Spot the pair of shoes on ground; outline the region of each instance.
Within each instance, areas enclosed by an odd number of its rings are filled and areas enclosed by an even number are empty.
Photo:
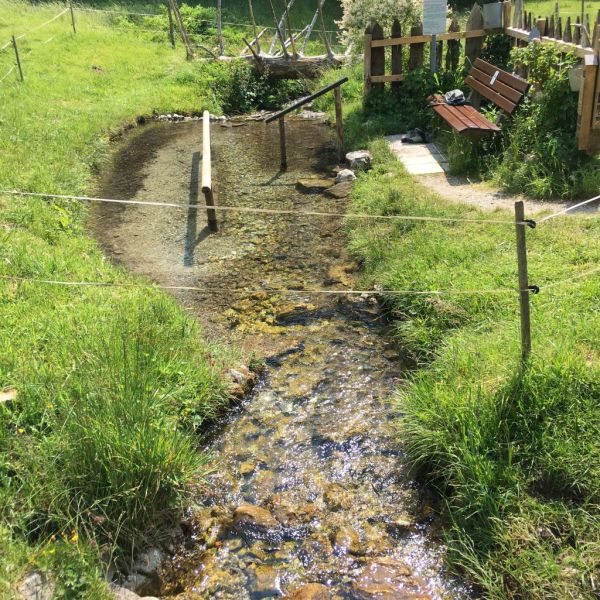
[[[401,143],[410,143],[414,144],[419,143],[427,143],[427,137],[426,133],[422,130],[418,128],[414,128],[409,130],[408,132],[401,137]]]

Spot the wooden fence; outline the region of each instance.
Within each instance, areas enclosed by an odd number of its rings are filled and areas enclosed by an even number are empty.
[[[431,46],[432,69],[456,70],[460,66],[462,52],[466,65],[472,64],[481,52],[486,35],[493,33],[503,33],[513,39],[515,45],[526,45],[534,38],[551,43],[563,52],[572,52],[582,60],[579,93],[578,123],[577,136],[579,149],[594,152],[600,151],[600,72],[599,68],[600,44],[600,10],[591,19],[589,14],[576,18],[573,24],[569,16],[563,21],[556,5],[554,14],[547,17],[537,17],[523,10],[523,0],[508,1],[502,2],[501,13],[502,17],[500,26],[495,29],[484,29],[484,16],[479,6],[475,4],[468,18],[464,32],[460,30],[456,17],[450,21],[447,32],[435,36],[424,34],[420,23],[412,27],[409,32],[403,32],[399,21],[394,21],[389,37],[385,37],[383,29],[376,21],[366,28],[364,39],[364,91],[366,97],[371,91],[384,89],[386,83],[390,83],[393,92],[399,95],[405,74],[404,69],[411,70],[424,66],[426,45]],[[386,48],[391,48],[391,57],[386,57]],[[391,72],[385,73],[388,65]]]

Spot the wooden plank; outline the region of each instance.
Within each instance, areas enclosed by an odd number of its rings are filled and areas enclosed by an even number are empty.
[[[382,84],[380,83],[395,82],[400,82],[404,80],[404,74],[395,74],[393,75],[375,75],[371,76],[372,83],[377,83]]]
[[[563,35],[563,41],[545,36],[541,38],[541,42],[549,42],[554,44],[559,51],[572,52],[577,56],[581,58],[594,54],[594,50],[591,48],[587,48],[576,45],[569,41],[565,41],[565,37],[571,36],[567,32],[567,28],[570,27],[569,19],[567,19]],[[503,32],[507,35],[519,40],[528,41],[529,33],[523,30],[512,28],[508,28]]]
[[[482,84],[470,76],[465,77],[465,83],[479,94],[491,101],[503,110],[510,114],[514,111],[517,105],[515,103],[511,102],[487,86]]]
[[[459,133],[466,131],[468,127],[460,118],[457,114],[452,113],[448,106],[444,104],[440,104],[432,107],[435,112],[455,130]]]
[[[426,35],[414,35],[402,37],[393,37],[380,40],[373,42],[372,47],[385,47],[401,45],[406,45],[431,42],[432,36],[424,34]],[[445,41],[485,37],[487,32],[483,29],[478,29],[478,30],[449,32],[437,35],[436,38],[439,41]]]
[[[523,22],[522,24],[523,14],[523,0],[516,0],[515,3],[512,21],[512,27],[515,28],[522,28]],[[505,22],[504,27],[505,29],[511,25],[511,24]]]
[[[571,19],[569,15],[566,20],[565,27],[564,26],[563,41],[569,43],[570,43],[574,40],[573,39],[571,31]]]
[[[381,76],[385,74],[385,49],[382,47],[374,47],[372,43],[371,58],[371,73],[372,89],[382,91],[384,90],[384,84],[375,80],[376,76]],[[377,22],[372,25],[372,38],[374,41],[383,39],[384,35],[382,27]]]
[[[424,53],[424,43],[411,43],[409,53],[408,69],[413,70],[423,65]],[[423,32],[423,28],[422,23],[419,23],[411,28],[411,36],[416,37],[422,36]]]
[[[340,164],[344,162],[345,156],[345,148],[343,124],[342,101],[341,88],[337,86],[334,90],[334,99],[336,119],[337,146],[338,148],[338,160]]]
[[[402,75],[402,46],[393,46],[392,49],[391,63],[392,75]],[[397,18],[392,25],[391,34],[393,38],[398,38],[402,36],[401,26]],[[392,84],[392,92],[397,98],[400,94],[401,88],[400,81],[394,81]]]
[[[483,72],[476,68],[472,68],[469,75],[484,85],[497,92],[513,103],[518,104],[522,99],[523,93],[501,82],[499,76],[492,87],[490,84],[491,79],[489,74]]]
[[[477,37],[467,39],[465,47],[465,59],[472,65],[481,52],[483,45],[483,38]],[[478,4],[474,4],[466,24],[466,31],[482,30],[484,24],[483,15]]]
[[[528,92],[531,84],[525,80],[499,68],[481,59],[477,59],[474,66],[475,68],[488,74],[490,77],[494,75],[497,70],[499,73],[498,80],[507,85],[523,93]]]
[[[468,115],[471,120],[480,128],[495,131],[500,131],[500,128],[495,124],[489,121],[485,116],[480,113],[474,108],[470,106],[466,105],[457,107],[462,114]]]

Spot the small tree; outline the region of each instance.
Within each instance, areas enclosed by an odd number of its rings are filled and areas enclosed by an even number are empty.
[[[403,27],[408,27],[416,22],[420,16],[422,4],[421,0],[342,0],[343,14],[342,19],[338,23],[344,32],[344,43],[352,45],[353,52],[358,54],[362,49],[362,42],[365,29],[370,22],[376,21],[383,27],[389,29],[396,18]]]

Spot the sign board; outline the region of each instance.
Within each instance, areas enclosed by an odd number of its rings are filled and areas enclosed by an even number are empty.
[[[446,0],[424,0],[423,15],[423,33],[427,35],[435,35],[443,33],[446,31],[446,25],[447,7]]]

